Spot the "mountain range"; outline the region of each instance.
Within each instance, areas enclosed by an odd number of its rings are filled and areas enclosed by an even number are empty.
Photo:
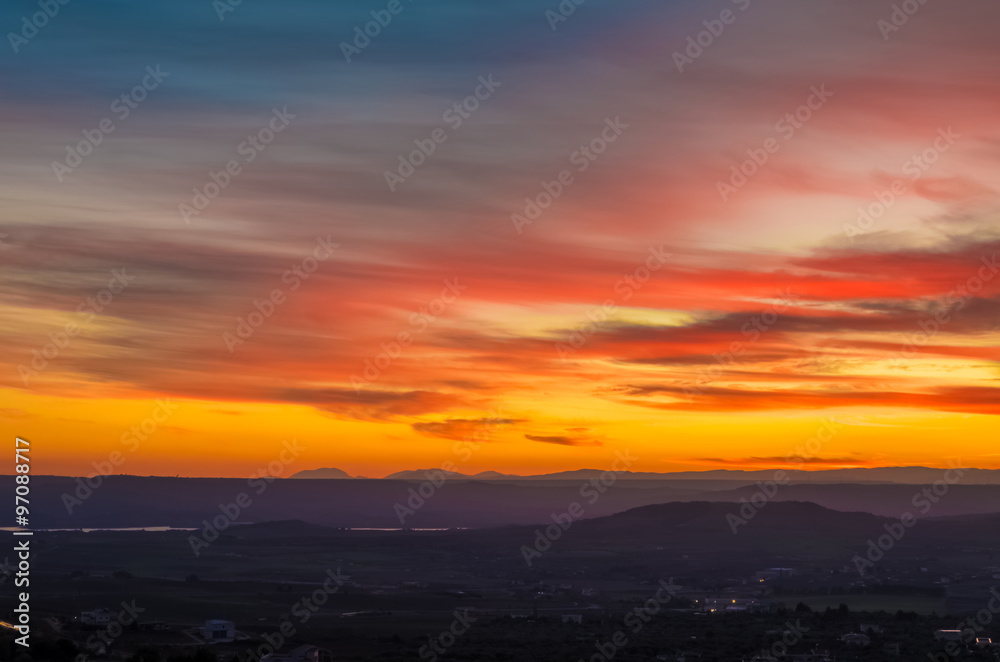
[[[421,474],[409,479],[265,479],[104,476],[97,480],[54,476],[32,476],[32,525],[38,528],[147,527],[156,526],[196,527],[225,513],[237,513],[227,517],[240,523],[293,519],[334,527],[411,528],[463,527],[478,528],[548,522],[554,513],[563,513],[574,503],[582,506],[585,520],[600,517],[647,505],[695,501],[719,503],[721,508],[737,509],[745,502],[808,502],[840,512],[864,512],[897,519],[908,513],[918,518],[1000,513],[1000,485],[967,483],[947,484],[940,469],[902,475],[913,483],[875,482],[794,482],[780,485],[763,480],[752,481],[745,478],[657,479],[632,478],[601,482],[599,472],[578,472],[575,480],[522,477],[515,479],[453,479],[431,482]]]
[[[816,470],[781,470],[791,483],[855,483],[930,484],[942,479],[948,468],[910,467],[849,468]],[[518,475],[489,471],[471,474],[434,468],[402,471],[385,476],[382,480],[426,481],[430,475],[446,474],[449,480],[476,481],[530,481],[589,480],[608,472],[600,469],[583,469],[543,474]],[[679,481],[738,481],[748,483],[775,480],[776,469],[746,471],[721,469],[717,470],[674,472],[619,472],[616,479]],[[1000,485],[1000,470],[963,468],[962,484],[988,485]],[[348,479],[356,478],[337,468],[321,468],[301,471],[292,475],[291,479]]]

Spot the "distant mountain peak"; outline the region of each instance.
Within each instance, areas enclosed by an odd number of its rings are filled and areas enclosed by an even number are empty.
[[[715,481],[748,482],[773,479],[777,471],[781,471],[792,484],[932,484],[948,469],[918,466],[885,467],[813,468],[808,469],[785,467],[742,469],[725,468],[693,471],[655,472],[616,471],[617,479],[649,481]],[[383,478],[389,480],[425,481],[430,477],[444,475],[453,480],[506,481],[546,481],[589,480],[607,474],[609,470],[586,468],[541,474],[509,474],[493,471],[484,471],[474,474],[468,474],[436,468],[397,471]],[[990,469],[964,468],[962,484],[1000,485],[1000,470]]]
[[[290,478],[297,479],[350,479],[353,477],[341,470],[336,468],[318,468],[314,469],[300,471],[292,475]]]

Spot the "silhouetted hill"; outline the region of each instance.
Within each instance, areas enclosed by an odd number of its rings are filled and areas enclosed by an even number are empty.
[[[916,517],[938,517],[975,514],[1000,513],[1000,487],[991,485],[979,485],[959,484],[949,486],[947,493],[939,497],[933,494],[925,495],[924,490],[931,483],[918,485],[896,484],[794,484],[781,486],[773,498],[774,501],[803,501],[842,511],[863,511],[885,516],[898,518],[908,511]],[[698,498],[710,501],[737,502],[742,498],[748,499],[760,489],[756,484],[729,490],[703,491]]]
[[[675,547],[711,549],[738,543],[742,548],[763,547],[779,553],[783,546],[814,545],[820,543],[840,547],[855,540],[863,541],[874,534],[878,534],[887,519],[863,512],[842,512],[803,502],[770,502],[747,519],[741,518],[740,503],[719,503],[696,501],[643,506],[613,515],[579,522],[571,538],[610,540],[623,545],[661,545]]]
[[[638,507],[613,515],[592,519],[580,525],[592,532],[611,533],[618,535],[643,535],[651,529],[675,531],[679,529],[700,532],[721,531],[732,532],[725,518],[730,514],[739,514],[741,503],[716,503],[705,501],[686,502],[661,504]],[[789,501],[768,503],[753,515],[752,521],[756,524],[777,526],[787,528],[810,528],[822,524],[823,528],[849,528],[861,525],[867,526],[882,519],[869,513],[859,512],[842,512],[822,507],[814,503]]]
[[[734,525],[742,504],[698,501],[644,506],[609,516],[575,522],[557,536],[545,561],[555,566],[585,555],[612,556],[637,554],[644,559],[673,558],[682,560],[677,570],[715,566],[748,572],[776,565],[800,566],[815,562],[853,569],[854,555],[867,553],[870,542],[887,534],[887,525],[905,533],[893,542],[890,563],[893,567],[927,565],[932,557],[949,557],[972,553],[990,553],[1000,547],[1000,516],[924,519],[905,529],[896,519],[876,516],[866,512],[842,512],[803,502],[769,502],[743,524]],[[504,544],[503,539],[532,547],[540,532],[554,522],[550,519],[534,527],[507,527],[501,536],[494,531],[469,532],[485,542],[496,536],[494,544]]]
[[[220,514],[219,504],[234,504],[242,493],[251,503],[236,516],[238,523],[298,519],[311,523],[340,527],[462,527],[475,528],[547,522],[552,513],[565,512],[570,503],[580,503],[588,520],[647,505],[691,501],[736,503],[752,497],[759,489],[755,484],[732,489],[732,482],[619,480],[601,493],[589,480],[512,481],[508,480],[448,480],[436,487],[424,482],[380,479],[275,479],[269,482],[259,479],[103,477],[97,489],[81,487],[82,479],[46,476],[32,477],[32,525],[39,528],[198,526]],[[954,485],[934,504],[921,495],[925,487],[901,484],[843,484],[797,485],[781,485],[768,506],[790,501],[810,502],[836,511],[865,512],[897,518],[908,511],[918,518],[1000,513],[1000,485]]]
[[[550,481],[536,485],[497,481],[447,481],[439,487],[422,489],[427,499],[418,495],[421,483],[381,479],[324,480],[278,479],[268,482],[262,480],[105,476],[97,489],[81,487],[82,479],[47,476],[32,476],[32,526],[39,528],[129,527],[163,526],[194,527],[221,514],[219,505],[235,504],[242,494],[249,503],[234,520],[245,523],[296,518],[310,523],[341,527],[484,527],[539,522],[570,502],[581,500],[581,484],[574,481]],[[588,512],[588,516],[606,515],[640,505],[685,499],[699,492],[639,481],[619,481]],[[402,525],[398,513],[401,508],[409,510]]]

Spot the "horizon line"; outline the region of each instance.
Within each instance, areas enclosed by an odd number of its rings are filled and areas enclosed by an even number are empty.
[[[511,474],[490,470],[467,474],[436,467],[395,471],[380,477],[366,476],[353,476],[345,472],[347,478],[293,478],[301,473],[328,470],[344,471],[334,467],[319,467],[314,469],[304,469],[287,476],[255,472],[249,476],[227,476],[157,475],[91,473],[85,476],[58,474],[36,474],[35,477],[71,478],[116,477],[154,478],[217,479],[240,480],[269,478],[275,480],[413,480],[415,478],[391,477],[400,474],[415,474],[439,471],[464,479],[472,478],[485,481],[496,480],[542,478],[590,472],[603,473],[614,470],[594,468],[583,468],[536,474]],[[726,468],[670,471],[637,471],[623,470],[613,472],[622,477],[631,475],[676,476],[690,474],[695,478],[700,475],[715,473],[729,473],[738,474],[776,472],[780,471],[815,474],[849,471],[877,471],[900,470],[948,471],[953,469],[1000,472],[998,468],[959,466],[935,467],[920,465],[892,465],[890,466],[866,467],[851,466],[831,468],[811,468],[767,467],[756,469],[744,469]],[[494,474],[498,477],[481,477],[483,474]],[[553,480],[569,480],[572,476],[567,476]]]

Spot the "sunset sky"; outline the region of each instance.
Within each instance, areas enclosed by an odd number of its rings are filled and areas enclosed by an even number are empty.
[[[5,435],[31,439],[35,474],[89,475],[117,449],[124,459],[111,473],[244,477],[277,459],[286,440],[306,449],[282,473],[327,466],[370,477],[451,463],[461,472],[535,473],[611,466],[617,450],[630,450],[638,472],[786,466],[822,429],[836,430],[803,458],[807,468],[961,464],[1000,469],[1000,265],[1000,89],[997,2],[929,0],[893,25],[893,3],[856,0],[828,3],[752,0],[702,2],[590,0],[556,21],[557,2],[405,0],[362,49],[355,33],[390,4],[247,0],[223,14],[208,0],[166,3],[70,2],[32,36],[0,47],[0,199],[0,412]],[[19,34],[38,3],[15,1],[0,8],[0,28]],[[101,139],[78,163],[69,153],[86,133]],[[469,454],[454,445],[479,430],[488,438]],[[559,194],[537,216],[525,199],[546,203],[546,188]],[[138,85],[144,100],[119,100]]]

